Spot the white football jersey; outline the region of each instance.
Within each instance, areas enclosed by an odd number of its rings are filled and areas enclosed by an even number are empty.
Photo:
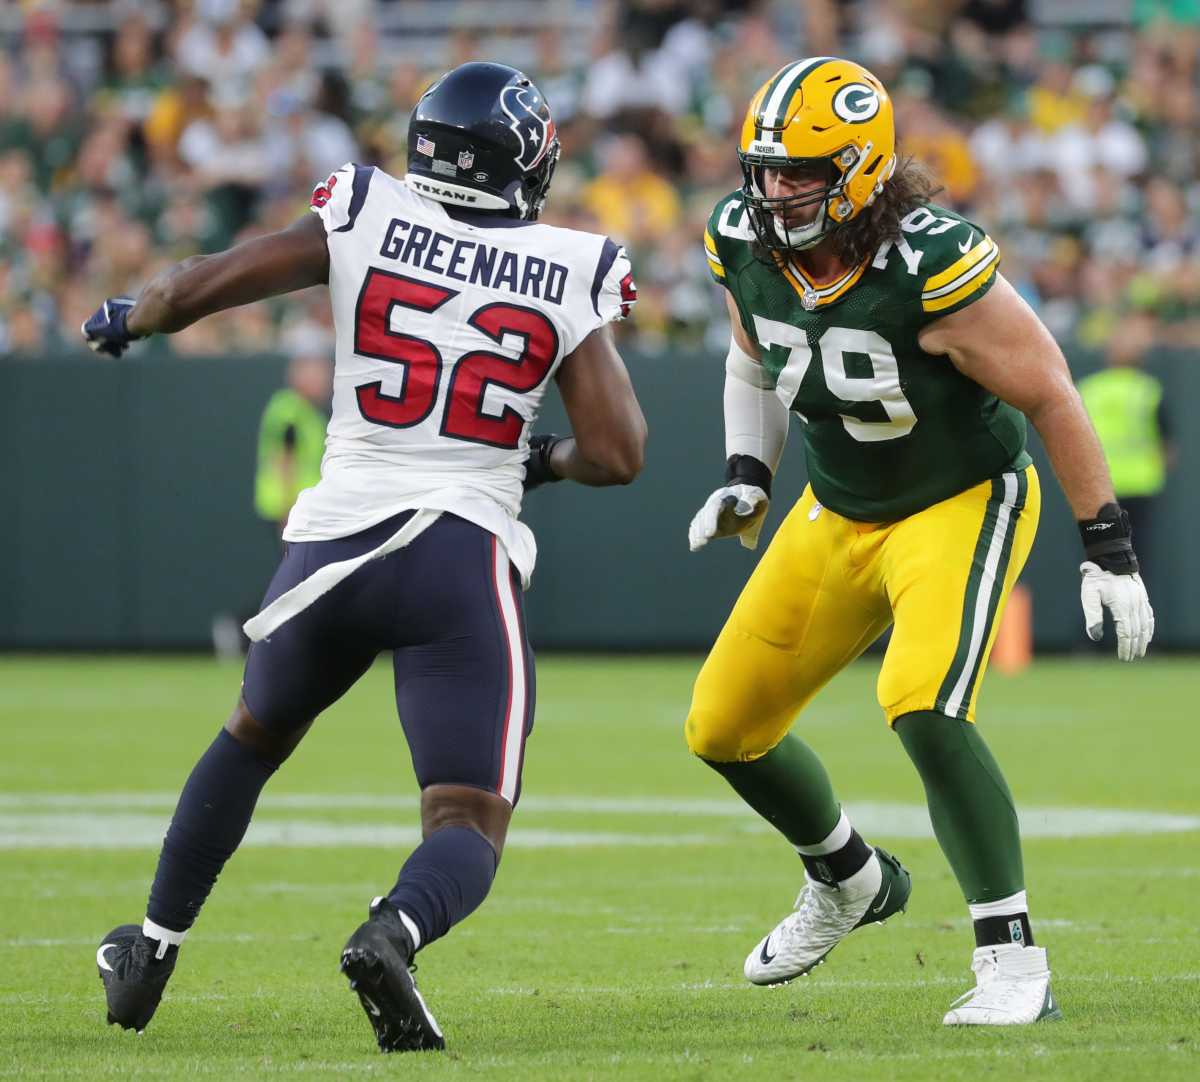
[[[294,542],[348,537],[406,509],[422,508],[458,514],[498,536],[527,584],[537,556],[532,532],[518,520],[529,434],[550,381],[561,362],[597,327],[626,315],[637,296],[625,251],[604,236],[449,207],[421,195],[380,169],[347,164],[313,192],[312,207],[326,228],[330,259],[329,284],[336,330],[334,396],[319,484],[301,493],[282,536]]]

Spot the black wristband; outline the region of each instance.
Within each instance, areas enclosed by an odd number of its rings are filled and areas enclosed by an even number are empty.
[[[557,482],[563,479],[551,469],[550,460],[554,448],[566,438],[553,434],[539,434],[529,437],[529,456],[525,465],[524,490],[529,491],[544,484]]]
[[[1129,516],[1117,503],[1107,503],[1100,508],[1095,518],[1079,521],[1078,525],[1086,557],[1106,571],[1118,574],[1131,574],[1139,572],[1139,564],[1132,546],[1132,532]]]
[[[725,478],[727,484],[745,484],[757,486],[763,490],[769,498],[771,494],[772,474],[768,466],[760,460],[750,455],[734,454],[727,459]]]

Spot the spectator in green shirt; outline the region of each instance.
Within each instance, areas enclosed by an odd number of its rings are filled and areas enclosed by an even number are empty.
[[[1155,340],[1155,320],[1148,314],[1132,314],[1126,317],[1110,341],[1106,368],[1078,382],[1079,390],[1106,454],[1116,497],[1129,516],[1143,562],[1152,563],[1155,512],[1171,462],[1170,430],[1161,381],[1141,368]]]
[[[324,355],[305,352],[293,356],[287,371],[287,386],[275,392],[268,401],[260,424],[258,446],[258,462],[255,483],[255,508],[260,517],[273,523],[280,534],[299,493],[319,481],[332,384],[332,366]]]

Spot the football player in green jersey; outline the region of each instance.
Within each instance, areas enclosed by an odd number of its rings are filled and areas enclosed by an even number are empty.
[[[1017,817],[1006,781],[973,722],[979,689],[1003,605],[1030,551],[1040,507],[1038,478],[1025,449],[1026,419],[1038,429],[1083,538],[1082,599],[1088,633],[1099,639],[1108,608],[1123,661],[1143,656],[1155,626],[1124,514],[1115,501],[1104,458],[1058,347],[1042,323],[998,272],[999,249],[979,226],[929,201],[934,187],[921,167],[897,159],[891,102],[882,84],[865,68],[844,60],[820,56],[787,64],[751,100],[740,141],[744,186],[716,205],[704,238],[710,271],[725,290],[732,328],[725,383],[726,479],[696,514],[688,534],[693,551],[715,538],[734,536],[754,548],[793,411],[801,417],[810,482],[749,579],[697,680],[686,726],[687,744],[799,850],[807,882],[795,909],[749,953],[744,974],[756,984],[778,984],[811,971],[850,930],[904,909],[910,877],[893,856],[866,843],[852,827],[815,752],[789,730],[798,713],[827,681],[887,629],[893,628],[878,682],[878,701],[923,780],[934,830],[964,893],[974,922],[976,986],[946,1013],[945,1024],[1015,1025],[1058,1017],[1044,948],[1035,945],[1029,922]]]

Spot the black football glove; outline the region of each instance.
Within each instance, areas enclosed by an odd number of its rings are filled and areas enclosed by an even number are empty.
[[[544,484],[561,481],[562,477],[553,472],[550,463],[553,448],[567,438],[552,434],[539,434],[529,437],[529,456],[526,463],[523,490],[528,492]]]
[[[131,342],[143,337],[131,333],[127,326],[128,315],[136,302],[132,297],[108,298],[82,325],[81,331],[88,345],[93,351],[120,358]]]

